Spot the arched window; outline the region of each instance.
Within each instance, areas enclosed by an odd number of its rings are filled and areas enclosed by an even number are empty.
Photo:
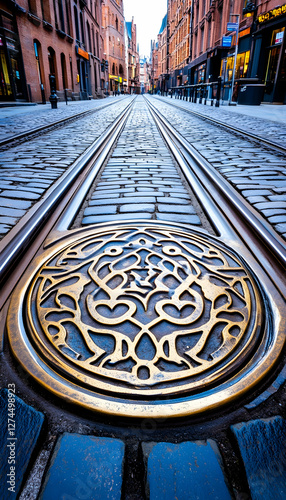
[[[34,42],[34,48],[36,60],[37,70],[39,81],[40,85],[43,84],[42,66],[41,55],[41,45],[39,41],[35,39]]]
[[[115,72],[115,65],[113,62],[112,69],[112,73],[114,76]]]
[[[118,19],[117,15],[115,21],[116,29],[118,32]]]
[[[59,88],[58,83],[57,73],[56,68],[56,57],[54,49],[52,47],[48,47],[48,52],[49,70],[49,75],[55,76],[56,80],[56,87]]]
[[[61,53],[61,65],[62,79],[63,89],[66,89],[68,85],[67,84],[67,78],[66,65],[65,54],[63,53]]]
[[[122,75],[123,75],[123,67],[120,63],[119,70],[119,74]]]
[[[76,6],[74,6],[74,16],[75,24],[76,34],[76,38],[79,42],[80,39],[79,26],[78,16],[78,12]]]

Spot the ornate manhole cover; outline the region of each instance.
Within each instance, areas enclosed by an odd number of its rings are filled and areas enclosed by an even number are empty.
[[[68,399],[98,410],[133,416],[152,415],[172,415],[195,412],[209,406],[210,396],[214,406],[223,401],[222,391],[228,392],[227,400],[237,393],[231,388],[242,379],[241,370],[248,370],[249,361],[263,338],[261,300],[255,280],[247,267],[237,255],[213,238],[206,238],[203,234],[183,231],[174,226],[141,223],[74,232],[47,251],[35,265],[33,275],[26,281],[21,293],[16,294],[12,302],[9,324],[11,344],[16,356],[37,379],[50,389]],[[20,309],[24,320],[20,322],[16,310]]]

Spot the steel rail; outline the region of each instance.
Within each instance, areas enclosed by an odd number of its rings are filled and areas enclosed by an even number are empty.
[[[22,133],[13,135],[6,138],[0,141],[0,148],[11,144],[11,147],[13,147],[15,142],[21,140],[25,139],[24,143],[32,136],[36,134],[40,134],[42,132],[47,132],[51,131],[55,128],[57,128],[75,120],[82,118],[113,105],[119,101],[111,101],[113,102],[98,107],[94,109],[80,112],[73,115],[56,121],[49,124],[34,128],[26,131]]]
[[[8,242],[4,237],[0,244],[0,284],[4,283],[6,277],[8,272],[12,271],[19,260],[22,254],[34,240],[45,225],[46,221],[54,214],[60,202],[66,197],[65,206],[75,194],[80,185],[89,174],[96,160],[101,156],[101,165],[111,149],[122,129],[129,115],[134,99],[132,100],[100,138],[95,141],[73,164],[65,174],[51,187],[40,201],[21,219],[20,223],[13,228],[13,233]],[[101,166],[97,165],[97,169],[93,176],[94,177]],[[105,148],[105,155],[102,154]]]
[[[255,245],[260,247],[262,242],[264,250],[267,254],[271,253],[271,257],[266,265],[268,270],[268,275],[271,270],[271,260],[273,255],[281,267],[285,270],[286,264],[286,246],[281,237],[276,233],[268,222],[263,219],[261,215],[246,202],[240,194],[216,171],[212,165],[194,149],[170,124],[156,108],[146,99],[152,114],[161,132],[167,141],[176,142],[179,146],[181,154],[185,157],[190,169],[194,172],[200,182],[200,173],[203,173],[210,183],[205,187],[208,191],[209,196],[217,203],[216,197],[216,193],[220,193],[221,197],[226,203],[227,211],[229,206],[231,212],[237,214],[237,224],[243,223],[251,232],[252,238],[252,248],[255,239]],[[245,235],[248,242],[248,246],[253,253],[251,246],[249,235]],[[231,217],[226,215],[235,230]],[[240,229],[246,232],[241,225]],[[190,157],[191,161],[187,159]]]
[[[273,141],[269,140],[257,135],[242,129],[225,123],[221,121],[211,117],[205,115],[196,111],[191,110],[179,105],[175,104],[172,102],[166,101],[159,97],[156,97],[158,100],[176,108],[198,117],[198,118],[207,120],[213,123],[218,126],[224,127],[231,132],[241,135],[252,141],[257,142],[261,145],[271,148],[275,150],[286,154],[286,148]]]

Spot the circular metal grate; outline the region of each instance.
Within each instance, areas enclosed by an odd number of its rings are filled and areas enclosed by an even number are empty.
[[[33,272],[25,282],[22,293],[13,298],[9,323],[12,348],[23,365],[44,385],[63,397],[88,407],[112,413],[134,416],[148,415],[169,416],[197,412],[222,403],[234,397],[247,387],[247,380],[241,385],[242,373],[249,376],[252,356],[265,341],[266,329],[262,327],[263,305],[255,279],[241,258],[217,240],[198,232],[184,231],[173,225],[139,223],[74,232],[60,240],[35,263]],[[26,323],[17,321],[17,332],[15,335],[15,310],[21,311]],[[19,350],[20,342],[25,354]]]

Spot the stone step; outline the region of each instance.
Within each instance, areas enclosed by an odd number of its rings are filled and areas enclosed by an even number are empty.
[[[0,474],[0,496],[1,500],[15,499],[19,492],[33,452],[36,446],[44,420],[44,415],[25,403],[12,392],[13,387],[9,387],[12,390],[2,389],[0,393],[0,426],[1,430],[0,437],[0,451],[1,455]],[[14,384],[9,385],[14,386]]]
[[[251,494],[252,500],[281,500],[286,498],[286,433],[285,420],[278,416],[267,419],[254,420],[246,423],[242,422],[230,427],[237,441],[243,461]]]
[[[210,498],[213,500],[227,500],[232,498],[226,483],[226,477],[223,468],[221,456],[216,443],[212,440],[205,441],[185,442],[179,444],[174,444],[165,442],[157,443],[143,443],[142,446],[147,478],[146,485],[146,496],[152,500],[175,500],[173,499],[203,500]]]
[[[124,455],[124,443],[120,440],[109,438],[102,438],[77,434],[64,433],[59,438],[56,444],[39,498],[39,500],[49,500],[53,499],[70,500],[75,500],[81,498],[88,500],[100,499],[105,500],[120,500],[121,495]]]

